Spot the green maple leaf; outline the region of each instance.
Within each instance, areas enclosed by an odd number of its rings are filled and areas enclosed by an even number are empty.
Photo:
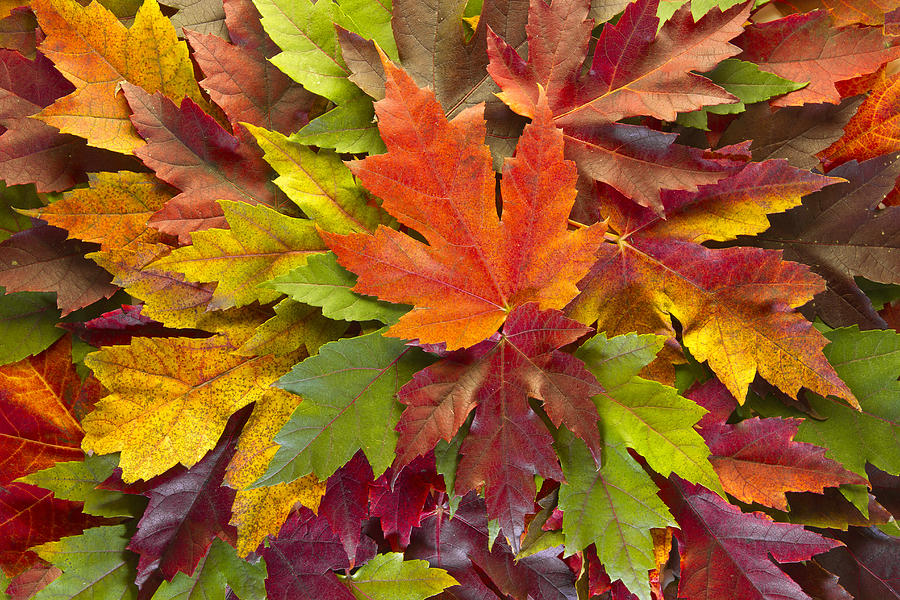
[[[322,308],[322,312],[327,318],[351,321],[377,320],[385,323],[394,323],[403,314],[409,310],[408,306],[381,301],[373,297],[358,294],[352,291],[357,279],[356,275],[339,265],[333,251],[317,255],[311,256],[305,265],[301,266],[284,275],[268,281],[264,285],[286,294],[297,301]]]
[[[279,175],[274,181],[297,206],[321,228],[335,233],[374,232],[377,225],[392,222],[391,217],[377,206],[369,203],[369,195],[357,182],[339,156],[334,152],[324,149],[315,152],[306,145],[298,143],[279,133],[244,123],[265,153],[264,158]]]
[[[254,486],[263,486],[292,481],[312,472],[323,481],[349,460],[359,449],[363,450],[377,478],[393,462],[397,436],[394,430],[402,410],[395,396],[400,387],[427,364],[424,353],[401,340],[384,337],[378,332],[325,344],[316,355],[298,364],[276,383],[277,387],[302,396],[303,400],[274,439],[280,446],[267,471]]]
[[[33,600],[46,600],[108,598],[119,600],[137,600],[138,589],[134,582],[136,577],[137,555],[125,550],[132,534],[125,524],[88,529],[83,535],[66,537],[56,542],[49,542],[36,547],[34,551],[42,558],[62,570],[63,574],[35,595]]]
[[[238,557],[234,548],[220,539],[214,539],[208,554],[199,562],[191,577],[182,572],[177,573],[171,581],[163,581],[152,600],[225,600],[229,587],[242,600],[265,600],[266,594],[264,583],[266,572],[265,563],[261,560],[255,564],[245,561]]]
[[[821,418],[804,420],[795,439],[827,448],[826,456],[843,464],[847,469],[866,477],[865,462],[892,474],[900,474],[900,382],[896,379],[900,368],[900,335],[890,330],[861,331],[855,326],[826,332],[825,336],[832,342],[823,351],[841,378],[845,381],[859,401],[861,410],[857,411],[832,397],[825,398],[814,394],[807,395],[811,407]],[[765,415],[805,416],[771,398],[761,399],[756,398],[752,406]]]
[[[191,233],[192,245],[177,249],[163,258],[152,263],[151,268],[180,273],[186,276],[189,281],[217,283],[209,309],[221,309],[244,306],[255,301],[262,303],[278,300],[279,294],[275,291],[258,287],[258,284],[289,271],[305,263],[309,255],[324,251],[325,247],[318,235],[311,221],[288,217],[262,205],[251,205],[246,203],[220,200],[221,205],[230,229],[213,229]]]
[[[603,466],[598,470],[586,445],[564,428],[557,433],[556,445],[566,482],[559,486],[559,507],[563,512],[563,533],[565,541],[566,554],[574,554],[594,542],[601,563],[612,580],[620,579],[629,590],[643,600],[650,600],[650,589],[647,571],[655,567],[654,548],[650,528],[663,528],[676,525],[669,511],[656,494],[656,487],[648,475],[628,454],[622,444],[605,444],[603,451]]]
[[[335,103],[336,108],[315,120],[295,134],[295,139],[304,143],[334,148],[339,152],[360,152],[379,153],[384,148],[373,120],[372,99],[365,95],[349,78],[351,73],[342,56],[335,25],[377,42],[388,55],[396,59],[397,53],[390,24],[391,8],[390,3],[371,0],[355,0],[338,4],[331,0],[323,0],[313,3],[308,0],[253,0],[261,15],[263,27],[282,52],[271,59],[272,63],[311,92],[321,95]]]
[[[93,515],[107,517],[137,517],[142,513],[147,501],[141,496],[98,488],[113,472],[119,461],[118,454],[86,456],[83,461],[60,462],[49,468],[22,477],[17,480],[51,490],[56,498],[84,502],[83,512]]]
[[[353,594],[359,600],[422,600],[438,594],[448,587],[459,583],[443,569],[430,568],[428,562],[423,560],[403,561],[403,553],[387,553],[377,555],[351,575],[341,578]]]
[[[633,449],[646,459],[650,467],[665,476],[675,473],[687,480],[703,485],[724,497],[724,492],[708,458],[709,450],[702,438],[693,427],[706,411],[690,400],[678,395],[676,389],[635,376],[637,372],[653,359],[662,346],[662,338],[652,335],[627,334],[610,339],[601,333],[587,341],[575,354],[597,378],[605,391],[593,398],[600,415],[600,424],[603,438],[607,444],[622,444]]]

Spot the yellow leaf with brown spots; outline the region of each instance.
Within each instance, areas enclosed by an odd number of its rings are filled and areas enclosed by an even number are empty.
[[[232,510],[231,524],[238,529],[237,550],[240,557],[256,550],[267,534],[276,535],[297,501],[316,512],[327,485],[311,474],[291,482],[253,489],[246,489],[264,474],[279,446],[272,439],[284,425],[300,401],[301,397],[273,387],[259,400],[239,439],[237,450],[228,467],[225,477],[227,485],[238,489]]]
[[[150,216],[165,205],[172,195],[163,183],[149,174],[124,171],[117,173],[101,173],[91,176],[90,187],[71,190],[61,199],[44,208],[19,211],[30,216],[40,218],[55,226],[68,230],[70,237],[101,244],[101,250],[125,248],[137,243],[152,243],[159,240],[159,232],[146,226]]]
[[[46,37],[40,46],[41,52],[53,61],[59,71],[76,86],[76,90],[38,113],[38,118],[62,131],[86,138],[89,145],[128,154],[145,143],[133,129],[127,102],[117,89],[121,81],[126,80],[141,87],[151,94],[158,91],[177,102],[187,96],[204,107],[186,44],[179,40],[171,23],[161,12],[156,0],[146,0],[138,11],[130,29],[121,24],[114,14],[95,1],[83,7],[75,0],[33,0],[31,6]]]
[[[298,355],[255,357],[242,357],[234,354],[235,344],[228,336],[219,335],[204,339],[172,338],[134,338],[129,346],[110,346],[87,356],[85,363],[110,392],[82,422],[86,434],[82,444],[82,449],[102,454],[121,452],[120,464],[123,480],[127,482],[154,477],[179,463],[191,467],[216,445],[231,414],[263,396],[271,384],[288,370],[298,359]]]

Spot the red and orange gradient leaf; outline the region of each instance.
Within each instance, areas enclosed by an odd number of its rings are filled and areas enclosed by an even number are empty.
[[[493,334],[513,308],[535,300],[542,309],[561,308],[578,293],[576,285],[594,262],[594,253],[602,242],[605,226],[601,224],[568,232],[567,219],[576,195],[574,164],[563,159],[563,139],[544,100],[519,141],[515,158],[506,160],[500,189],[503,200],[502,219],[497,216],[495,180],[490,153],[484,142],[486,132],[482,105],[465,110],[448,123],[432,91],[418,88],[408,74],[383,58],[387,78],[386,97],[375,105],[380,131],[389,152],[349,164],[352,171],[371,192],[384,199],[383,208],[404,225],[423,235],[427,244],[399,231],[380,226],[374,235],[320,233],[343,265],[360,276],[354,291],[397,303],[415,306],[386,335],[432,343],[445,342],[450,350],[473,345]]]

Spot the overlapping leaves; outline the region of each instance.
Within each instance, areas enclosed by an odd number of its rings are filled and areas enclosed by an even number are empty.
[[[0,0],[0,334],[0,562],[14,598],[401,598],[669,598],[888,598],[898,545],[898,334],[898,193],[897,10],[884,2],[832,3],[772,19],[784,5],[708,1],[496,0],[425,3],[412,0],[190,0],[144,1]]]

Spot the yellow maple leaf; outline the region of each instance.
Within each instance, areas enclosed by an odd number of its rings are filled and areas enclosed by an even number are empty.
[[[279,446],[272,439],[287,421],[300,400],[299,396],[277,389],[270,389],[257,403],[250,418],[242,431],[236,452],[227,469],[225,479],[227,485],[238,490],[233,506],[231,524],[237,528],[238,536],[236,549],[240,557],[256,550],[267,534],[276,535],[297,501],[316,512],[327,485],[311,474],[291,482],[253,489],[246,489],[264,474]]]
[[[154,243],[160,238],[157,231],[146,226],[151,215],[164,206],[172,196],[156,178],[149,174],[123,171],[118,173],[101,173],[91,176],[90,187],[76,189],[66,193],[63,198],[44,208],[18,211],[24,214],[40,218],[55,226],[69,230],[69,237],[101,244],[101,250],[127,247],[135,243]]]
[[[104,454],[121,451],[120,465],[125,482],[151,478],[180,463],[190,468],[216,445],[231,414],[263,396],[271,384],[299,360],[297,355],[254,357],[245,357],[234,355],[235,342],[227,336],[218,335],[204,339],[172,338],[134,338],[129,346],[110,346],[87,356],[85,363],[110,392],[82,422],[86,434],[82,444],[83,450]]]
[[[124,97],[117,93],[120,81],[126,80],[141,87],[151,94],[158,91],[176,101],[189,97],[200,105],[205,106],[195,79],[186,44],[178,39],[172,24],[161,12],[156,0],[146,0],[137,13],[132,26],[128,29],[108,10],[96,1],[84,6],[73,0],[33,0],[31,6],[46,37],[39,48],[76,87],[74,92],[58,100],[38,114],[38,118],[62,131],[84,137],[89,145],[129,154],[144,143],[134,130],[129,117],[131,113]]]

